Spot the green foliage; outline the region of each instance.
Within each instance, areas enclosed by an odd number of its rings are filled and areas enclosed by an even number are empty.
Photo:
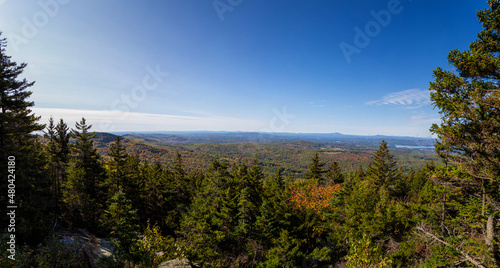
[[[100,157],[93,145],[94,132],[89,132],[91,125],[87,125],[84,117],[81,121],[76,123],[76,130],[72,130],[71,135],[77,141],[71,149],[72,154],[67,169],[67,180],[62,182],[62,200],[65,206],[65,218],[69,225],[80,228],[84,226],[94,232],[98,232],[99,219],[103,212],[105,197],[102,187],[105,175],[104,170],[100,161]]]
[[[448,54],[448,62],[454,66],[456,71],[452,72],[437,68],[434,72],[434,81],[430,85],[432,103],[438,107],[442,116],[442,123],[433,125],[431,129],[438,137],[436,147],[437,151],[444,157],[462,162],[473,175],[480,177],[494,178],[500,176],[500,139],[497,134],[500,123],[497,119],[500,115],[500,92],[497,71],[500,65],[497,50],[500,43],[497,32],[499,24],[500,4],[495,1],[489,1],[490,8],[476,12],[484,29],[478,34],[478,39],[470,44],[469,49],[464,51],[454,50]]]
[[[439,244],[435,244],[430,246],[430,256],[423,261],[420,265],[420,267],[430,268],[433,267],[450,267],[454,266],[454,263],[459,260],[459,254],[456,250],[451,247]]]
[[[432,124],[431,131],[437,135],[436,150],[446,161],[450,160],[460,164],[471,177],[467,180],[468,188],[472,188],[480,194],[482,199],[481,210],[481,215],[485,216],[486,201],[499,213],[499,204],[498,186],[500,182],[500,137],[498,133],[500,125],[500,91],[498,70],[500,66],[499,54],[500,40],[498,33],[500,26],[500,2],[493,0],[489,0],[489,7],[476,13],[483,28],[478,34],[476,40],[469,45],[469,49],[464,51],[454,50],[448,54],[448,62],[454,67],[454,71],[447,71],[441,68],[434,70],[434,81],[430,83],[431,99],[435,107],[439,108],[442,120],[441,124]],[[478,242],[477,233],[481,226],[479,218],[471,217],[468,211],[476,209],[478,204],[469,199],[464,206],[458,205],[462,219],[454,219],[470,228],[465,228],[467,237],[463,243],[476,245],[468,248],[473,256],[477,256],[490,266],[500,266],[500,256],[497,246],[498,236],[495,232],[494,223],[498,221],[492,214],[488,215],[490,223],[485,229],[484,244],[488,245],[489,252],[488,257],[479,249],[483,243]],[[442,236],[444,234],[445,223],[442,219]]]
[[[27,100],[33,93],[27,89],[34,85],[34,82],[29,82],[25,79],[18,78],[23,72],[27,64],[23,63],[19,64],[11,60],[11,56],[6,55],[6,49],[7,43],[5,38],[1,38],[2,31],[0,31],[0,120],[0,156],[3,162],[8,155],[15,155],[21,160],[22,153],[26,148],[25,146],[34,139],[33,132],[42,130],[45,126],[38,123],[39,117],[35,116],[30,109],[35,103]]]
[[[396,169],[396,163],[393,161],[386,144],[384,140],[369,166],[366,175],[358,174],[354,176],[359,176],[350,193],[345,197],[345,229],[350,240],[354,240],[361,239],[362,236],[368,236],[369,239],[375,238],[382,240],[389,238],[400,239],[405,231],[411,228],[412,224],[411,213],[408,206],[398,201],[402,193],[398,189],[403,182],[401,175]]]
[[[378,267],[382,268],[384,267],[388,267],[392,264],[392,260],[385,256],[383,251],[381,247],[373,243],[367,235],[363,235],[361,239],[350,242],[350,245],[348,255],[345,257],[347,262],[347,267],[351,268],[352,267]]]
[[[121,257],[127,260],[134,260],[134,257],[131,251],[134,244],[136,244],[138,237],[139,226],[137,222],[137,210],[133,209],[131,204],[121,189],[119,189],[117,193],[111,198],[111,202],[108,208],[105,212],[105,216],[104,227],[110,231],[109,236],[112,238],[111,243],[117,250],[116,254]]]
[[[462,224],[466,225],[469,230],[476,233],[481,231],[484,227],[488,218],[485,215],[489,214],[489,205],[484,208],[480,199],[472,197],[469,197],[464,204],[457,203],[456,205],[458,213],[456,220]],[[482,213],[484,209],[484,214]]]
[[[123,189],[125,178],[125,167],[127,156],[124,149],[121,144],[121,138],[117,135],[115,142],[110,147],[110,153],[108,154],[111,158],[109,165],[110,177],[109,175],[108,187],[110,188],[109,192],[111,196],[115,194],[121,186]]]
[[[135,262],[141,266],[139,267],[158,267],[162,262],[179,256],[173,238],[169,237],[165,237],[161,235],[160,228],[155,224],[152,228],[148,222],[148,224],[143,233],[142,237],[138,239],[134,245],[130,249],[132,255],[136,256]]]
[[[360,182],[362,183],[357,183],[352,192],[345,200],[346,205],[345,212],[345,227],[349,236],[353,238],[360,238],[363,233],[368,233],[372,236],[378,235],[380,231],[385,229],[384,217],[385,205],[377,193],[376,189],[366,182]]]
[[[69,129],[66,123],[61,118],[58,124],[54,126],[53,118],[51,116],[44,137],[49,140],[45,148],[47,155],[47,167],[49,175],[51,179],[51,190],[53,194],[55,202],[55,217],[61,217],[62,185],[67,181],[67,170],[70,152],[69,141],[70,137],[69,133]]]
[[[314,153],[316,154],[312,157],[311,162],[308,166],[309,170],[305,177],[319,182],[323,180],[323,174],[327,172],[324,168],[324,167],[326,163],[319,160],[319,158],[318,153]]]
[[[304,256],[300,249],[300,241],[292,237],[287,230],[281,230],[279,237],[273,240],[274,247],[267,251],[266,256],[266,261],[259,265],[259,267],[292,267],[300,261]]]
[[[44,154],[42,146],[34,133],[43,129],[44,125],[38,123],[40,117],[32,113],[33,102],[28,100],[32,93],[29,89],[35,84],[20,77],[27,65],[26,63],[17,64],[6,53],[7,41],[1,37],[0,31],[0,164],[1,174],[0,187],[4,194],[0,195],[0,203],[7,204],[8,176],[15,175],[15,204],[18,208],[16,215],[16,236],[19,243],[27,243],[35,245],[41,242],[48,233],[52,210],[54,205],[50,188],[51,184],[46,171],[42,167],[47,166],[47,160]],[[15,158],[15,174],[7,173],[9,156]],[[5,212],[0,217],[0,222],[7,223],[9,219]]]
[[[333,161],[331,165],[329,167],[326,172],[326,177],[328,182],[335,184],[344,182],[345,176],[342,172],[342,171],[337,161]]]
[[[380,147],[375,154],[373,159],[368,166],[366,173],[367,179],[376,187],[380,190],[392,195],[398,194],[398,187],[400,183],[400,175],[397,169],[397,164],[390,153],[386,142],[382,140]]]

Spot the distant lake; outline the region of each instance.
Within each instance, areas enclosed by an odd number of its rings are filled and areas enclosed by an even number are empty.
[[[396,148],[400,148],[415,149],[434,149],[434,146],[423,146],[407,145],[395,145]]]

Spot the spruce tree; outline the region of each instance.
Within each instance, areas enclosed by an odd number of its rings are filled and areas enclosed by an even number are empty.
[[[344,181],[344,175],[337,161],[334,161],[330,166],[327,171],[326,174],[326,176],[330,182],[335,184],[338,183],[343,183]]]
[[[34,139],[33,133],[44,129],[44,125],[38,123],[40,117],[34,115],[30,108],[34,106],[34,102],[28,100],[32,93],[28,88],[33,86],[35,82],[29,82],[25,79],[19,80],[18,76],[21,75],[27,65],[26,63],[19,64],[15,62],[11,61],[11,56],[6,55],[5,46],[6,48],[6,39],[1,37],[2,32],[0,32],[0,154],[2,161],[6,156],[18,153]],[[18,154],[17,157],[22,157]]]
[[[137,210],[133,209],[132,205],[129,199],[127,199],[125,194],[120,187],[117,192],[112,196],[110,205],[104,214],[105,216],[104,226],[110,230],[111,242],[117,249],[114,253],[119,256],[121,261],[124,259],[129,260],[134,260],[133,252],[131,252],[133,245],[137,242],[139,227],[137,218]]]
[[[432,125],[431,130],[437,137],[435,146],[437,151],[442,157],[459,163],[474,179],[470,182],[475,186],[482,201],[483,211],[486,203],[493,207],[494,211],[488,215],[488,219],[485,229],[485,243],[490,249],[491,256],[496,254],[496,265],[500,264],[500,255],[496,246],[494,228],[495,214],[500,213],[500,198],[498,192],[500,181],[500,55],[500,3],[496,0],[488,0],[489,8],[477,12],[478,19],[484,28],[477,34],[477,39],[470,44],[466,51],[454,50],[448,54],[448,61],[454,68],[450,71],[440,68],[435,69],[433,75],[434,81],[430,83],[431,98],[433,105],[439,109],[441,116],[441,123]]]
[[[498,71],[500,67],[500,4],[496,1],[489,0],[490,8],[476,12],[484,29],[478,35],[478,39],[470,44],[469,49],[464,51],[454,50],[448,54],[448,61],[454,67],[454,71],[448,71],[438,67],[433,73],[434,81],[430,83],[431,99],[434,105],[440,110],[442,123],[432,125],[431,131],[437,135],[436,150],[444,157],[450,158],[463,164],[467,167],[470,174],[478,178],[492,179],[497,180],[500,176],[500,138],[498,134],[500,130],[500,75]]]
[[[124,167],[123,171],[124,175],[124,180],[122,184],[123,191],[133,204],[135,208],[140,209],[142,192],[143,190],[142,186],[144,183],[144,177],[142,172],[142,166],[141,161],[138,156],[129,154],[126,158]],[[147,219],[142,218],[145,220],[140,222],[142,223],[147,224]]]
[[[378,150],[377,150],[373,159],[369,164],[366,173],[367,178],[378,187],[382,187],[386,189],[393,190],[399,178],[399,172],[398,174],[397,164],[393,157],[390,153],[386,142],[382,140],[381,144]]]
[[[42,130],[46,127],[38,122],[40,117],[34,115],[31,109],[35,103],[28,100],[32,93],[29,89],[35,83],[19,78],[27,64],[23,63],[19,64],[11,60],[11,56],[7,55],[5,49],[7,45],[6,39],[2,38],[0,33],[0,168],[2,172],[2,179],[0,183],[0,189],[5,190],[5,194],[0,195],[0,204],[7,204],[7,187],[9,183],[9,175],[15,175],[15,187],[16,191],[12,205],[17,205],[16,222],[16,240],[18,245],[25,243],[36,244],[40,242],[50,225],[49,208],[52,203],[50,191],[50,182],[46,173],[42,168],[46,165],[42,152],[42,147],[35,133]],[[0,216],[0,222],[8,222],[7,213],[4,209]],[[16,165],[11,169],[15,174],[8,173],[9,160]]]
[[[318,153],[315,153],[315,154],[311,160],[311,162],[308,166],[309,170],[305,178],[317,180],[315,181],[320,182],[323,180],[323,174],[327,172],[324,168],[324,167],[326,163],[319,160],[319,158]]]
[[[48,166],[52,182],[52,189],[56,204],[56,208],[55,211],[58,218],[60,211],[60,204],[62,195],[61,192],[61,186],[66,180],[66,174],[70,151],[69,146],[69,129],[66,123],[61,118],[58,124],[54,127],[54,122],[52,117],[50,117],[48,125],[44,135],[48,140],[46,147]]]
[[[248,175],[246,180],[244,181],[242,186],[248,188],[249,199],[253,205],[258,207],[262,201],[261,194],[262,196],[262,188],[264,177],[263,171],[261,166],[259,163],[257,158],[255,157],[252,165],[248,171]]]
[[[44,132],[44,136],[48,141],[45,147],[45,150],[47,154],[48,166],[48,171],[53,181],[52,190],[57,201],[58,192],[59,192],[58,174],[56,162],[57,149],[56,140],[56,132],[53,117],[50,117],[48,126]]]
[[[65,122],[61,118],[59,122],[55,127],[56,133],[55,139],[56,143],[57,153],[57,161],[62,165],[67,164],[69,157],[70,152],[69,143],[70,137],[69,128]]]
[[[118,135],[115,141],[110,147],[110,151],[108,155],[112,158],[109,164],[110,170],[109,184],[110,190],[110,196],[114,195],[118,190],[121,186],[123,189],[123,185],[125,178],[125,166],[127,155],[124,148],[121,144],[121,139]]]
[[[237,207],[237,191],[233,174],[228,173],[228,166],[226,162],[220,162],[215,158],[206,173],[200,189],[195,195],[189,210],[183,218],[181,222],[181,229],[179,233],[185,242],[184,246],[186,257],[190,260],[203,266],[212,267],[220,267],[224,260],[234,256],[230,252],[239,246],[235,244],[234,238],[237,234],[233,233],[238,219],[235,218],[238,212]]]
[[[67,179],[64,183],[63,199],[66,204],[70,223],[78,227],[83,227],[94,231],[97,226],[98,220],[101,215],[105,199],[101,190],[104,177],[104,170],[100,161],[100,156],[94,146],[93,139],[96,135],[95,132],[90,132],[91,125],[87,125],[85,118],[82,118],[82,120],[76,123],[76,129],[71,131],[72,137],[76,140],[76,144],[72,148],[72,154],[67,173]]]

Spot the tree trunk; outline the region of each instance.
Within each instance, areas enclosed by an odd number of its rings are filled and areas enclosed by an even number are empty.
[[[485,216],[485,212],[486,198],[485,188],[484,183],[484,179],[482,179],[482,186],[481,184],[482,190],[482,216]]]
[[[486,226],[486,232],[485,243],[488,247],[488,248],[491,252],[493,249],[494,244],[493,242],[495,230],[494,229],[494,216],[492,215],[491,214],[488,218]]]
[[[441,236],[443,236],[445,235],[444,231],[445,233],[445,208],[446,196],[447,195],[443,194],[442,207],[441,224]]]

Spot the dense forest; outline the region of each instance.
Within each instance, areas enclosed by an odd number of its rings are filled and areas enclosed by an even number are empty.
[[[292,141],[287,142],[279,141],[247,142],[241,139],[215,143],[211,141],[204,142],[194,141],[184,141],[180,143],[160,141],[156,138],[152,139],[147,135],[123,135],[121,142],[127,154],[138,156],[141,161],[158,162],[163,165],[170,165],[175,162],[175,157],[178,152],[182,155],[184,169],[189,172],[202,172],[210,166],[213,159],[223,160],[231,164],[244,161],[249,165],[256,156],[265,176],[273,175],[278,168],[282,168],[283,177],[294,179],[302,178],[307,172],[310,159],[317,153],[321,161],[330,163],[336,161],[344,172],[351,172],[357,170],[361,164],[366,169],[382,139],[378,139],[374,149],[372,143],[346,143],[327,141],[322,142],[312,141]],[[434,149],[422,148],[418,149],[406,148],[398,148],[391,146],[391,151],[403,171],[420,168],[431,162],[441,163]],[[117,136],[109,133],[96,133],[94,144],[99,154],[103,156],[104,161],[109,160],[109,154],[111,146],[115,141]],[[161,139],[166,136],[157,134]],[[46,143],[47,139],[42,140]]]
[[[0,267],[156,267],[166,260],[181,259],[197,267],[499,267],[500,157],[500,92],[499,88],[500,52],[500,3],[490,0],[490,8],[477,12],[483,29],[467,51],[452,50],[447,57],[454,71],[437,68],[430,86],[431,100],[441,114],[441,123],[432,125],[431,131],[437,136],[435,147],[444,164],[428,164],[418,169],[402,170],[384,140],[365,166],[348,173],[335,161],[327,162],[317,153],[309,156],[306,172],[298,178],[286,177],[278,164],[272,174],[264,174],[262,164],[258,158],[248,161],[231,161],[216,158],[202,171],[187,170],[181,153],[170,154],[171,164],[142,160],[136,155],[127,153],[123,140],[117,136],[106,155],[100,155],[94,143],[95,133],[83,117],[72,129],[62,118],[43,126],[31,111],[30,88],[35,85],[21,76],[26,64],[13,62],[5,50],[7,39],[0,40],[0,167],[2,175],[0,201],[3,205]],[[112,256],[97,258],[93,246],[100,238],[108,238],[114,248]],[[91,238],[84,246],[65,238],[71,233],[82,233]],[[41,130],[44,138],[37,135]]]

